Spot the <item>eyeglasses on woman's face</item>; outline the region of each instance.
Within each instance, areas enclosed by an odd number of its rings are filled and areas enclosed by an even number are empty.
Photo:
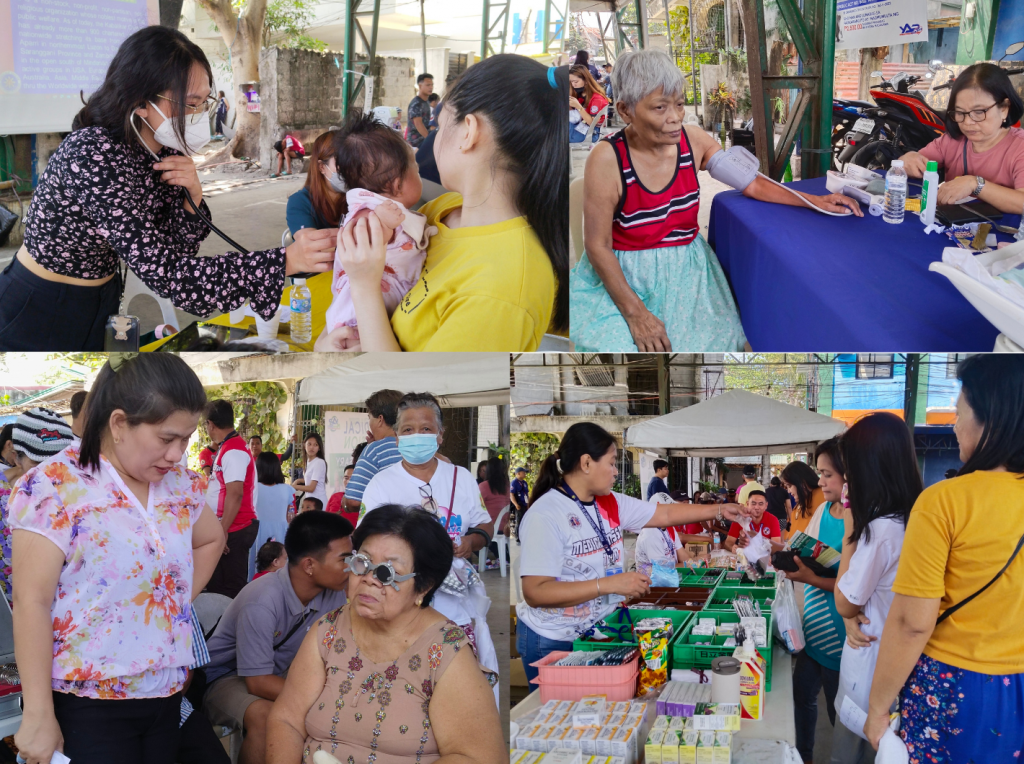
[[[218,102],[212,95],[197,103],[183,103],[159,94],[159,98],[170,102],[180,107],[184,108],[186,115],[205,115],[211,112],[216,106]]]
[[[419,487],[422,508],[434,515],[438,515],[439,511],[436,501],[432,495],[432,486],[428,483]]]
[[[994,107],[998,105],[996,102],[987,107],[980,109],[975,109],[968,111],[954,110],[952,115],[955,122],[962,124],[969,115],[972,122],[979,123],[986,120],[988,112]]]
[[[357,553],[349,557],[346,563],[346,570],[355,575],[361,577],[370,572],[383,586],[392,586],[396,592],[401,590],[397,583],[408,580],[416,576],[415,572],[403,575],[398,575],[390,561],[385,562],[375,565],[368,556],[362,553]]]

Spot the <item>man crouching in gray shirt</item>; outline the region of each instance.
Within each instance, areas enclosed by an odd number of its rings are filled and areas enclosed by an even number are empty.
[[[248,583],[227,607],[208,645],[211,660],[205,668],[208,688],[204,697],[204,710],[212,723],[243,730],[244,739],[239,758],[239,764],[265,764],[266,724],[273,702],[283,689],[287,672],[307,632],[321,617],[345,604],[347,581],[346,563],[352,552],[351,535],[354,527],[341,516],[320,511],[302,513],[290,523],[284,542],[288,563],[286,567]]]

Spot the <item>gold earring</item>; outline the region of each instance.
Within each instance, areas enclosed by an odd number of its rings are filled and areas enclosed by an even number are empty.
[[[418,607],[422,607],[423,599],[422,597],[416,600],[416,604]]]

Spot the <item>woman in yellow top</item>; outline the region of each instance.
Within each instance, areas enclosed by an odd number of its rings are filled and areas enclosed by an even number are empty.
[[[798,531],[806,531],[809,524],[816,510],[825,500],[825,496],[819,484],[819,477],[809,465],[803,462],[795,461],[786,466],[780,475],[783,486],[793,498],[795,506],[790,512],[789,527],[783,539],[788,540]]]
[[[891,703],[900,695],[901,732],[912,761],[1015,763],[1024,743],[1024,556],[1016,553],[1024,543],[1024,357],[1009,355],[976,355],[964,360],[957,371],[962,387],[957,403],[956,435],[963,465],[957,476],[926,488],[911,510],[893,589],[894,596],[881,638],[864,733],[876,749],[887,728]]]
[[[567,74],[520,55],[495,55],[471,67],[452,85],[444,99],[433,151],[443,187],[456,192],[442,195],[419,210],[439,231],[430,241],[420,279],[389,318],[379,286],[385,263],[385,243],[379,221],[374,215],[345,228],[339,239],[341,260],[349,277],[358,326],[358,341],[348,326],[321,336],[314,348],[319,351],[360,349],[364,351],[536,351],[546,330],[568,331],[568,137],[563,105],[568,99]],[[493,85],[502,81],[500,92]]]

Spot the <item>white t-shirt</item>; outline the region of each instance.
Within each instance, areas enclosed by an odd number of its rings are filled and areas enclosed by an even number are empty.
[[[304,497],[310,497],[319,499],[322,503],[322,509],[326,510],[328,501],[327,496],[326,476],[327,468],[326,462],[322,459],[318,457],[308,462],[303,472],[303,481],[306,485],[316,480],[317,485],[315,490],[305,493]]]
[[[221,460],[221,467],[225,484],[233,482],[244,482],[249,465],[252,458],[248,452],[240,449],[227,451]],[[220,482],[211,474],[207,491],[207,501],[212,509],[217,510],[220,490]],[[253,492],[253,504],[255,508],[258,488],[258,481],[254,481]]]
[[[605,551],[598,534],[588,520],[581,516],[576,502],[554,488],[532,504],[523,517],[520,528],[521,551],[520,575],[551,577],[564,582],[592,580],[605,576]],[[603,596],[578,605],[561,608],[534,608],[521,601],[517,605],[517,617],[541,636],[557,641],[569,641],[613,611],[616,606]],[[624,557],[622,530],[638,532],[649,522],[657,509],[656,505],[613,492],[618,509],[618,521],[601,509],[601,523],[613,552],[613,565],[622,566]],[[586,506],[591,521],[596,521],[592,504]]]
[[[677,551],[680,546],[674,537],[673,529],[645,528],[639,532],[635,547],[635,559],[637,571],[649,575],[655,563],[668,567],[675,568],[677,564]]]
[[[836,709],[840,708],[846,695],[863,710],[867,711],[872,678],[877,660],[879,646],[884,625],[894,597],[892,588],[896,575],[905,532],[904,523],[891,518],[881,518],[871,522],[867,527],[870,533],[869,540],[862,536],[852,557],[847,571],[837,583],[839,589],[851,604],[860,606],[870,623],[861,625],[862,633],[879,638],[867,647],[854,649],[844,642],[841,662],[839,691],[836,700]],[[862,730],[852,730],[862,737]]]
[[[448,535],[458,544],[469,528],[492,522],[477,485],[470,471],[438,459],[437,467],[428,484],[408,473],[400,461],[378,472],[370,481],[363,493],[359,522],[371,511],[384,505],[422,506],[423,496],[419,489],[427,485],[438,507],[440,522],[448,524]],[[430,605],[459,625],[470,623],[471,613],[463,607],[462,598],[437,590]],[[465,567],[470,564],[462,558],[455,558],[453,566]],[[455,501],[451,501],[453,479],[457,469]]]

